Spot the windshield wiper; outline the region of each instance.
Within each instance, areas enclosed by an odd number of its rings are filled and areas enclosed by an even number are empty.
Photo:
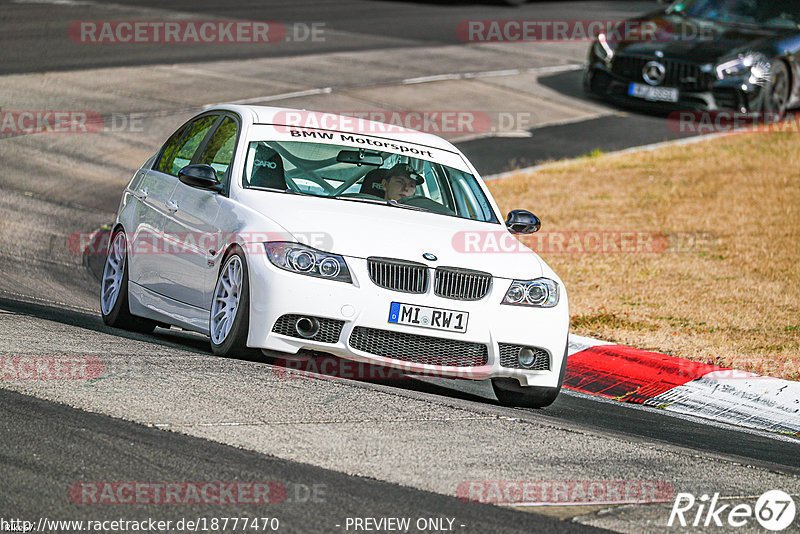
[[[377,204],[386,204],[388,201],[377,199],[373,199],[357,197],[343,196],[337,196],[330,197],[325,198],[330,198],[344,200],[348,200]]]
[[[314,195],[314,194],[301,191],[297,191],[287,187],[286,189],[281,192],[291,194],[305,196],[320,196],[318,195]]]
[[[343,200],[363,202],[380,205],[384,205],[414,210],[417,211],[431,211],[424,208],[400,203],[394,200],[385,200],[365,198],[355,197],[351,197],[335,196],[326,198],[334,198]]]
[[[393,200],[388,200],[390,201],[386,201],[386,204],[392,206],[397,207],[414,210],[417,211],[431,211],[417,206],[415,206],[406,204],[402,204],[398,202]]]

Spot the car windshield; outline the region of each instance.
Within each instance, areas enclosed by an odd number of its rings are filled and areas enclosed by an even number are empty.
[[[689,16],[723,22],[775,27],[797,28],[800,23],[800,3],[795,0],[689,0],[675,3],[670,7],[671,11]]]
[[[488,199],[472,174],[435,162],[394,153],[321,143],[288,141],[258,141],[249,143],[242,186],[249,189],[257,189],[373,203],[390,207],[425,211],[478,221],[498,223],[497,218]]]

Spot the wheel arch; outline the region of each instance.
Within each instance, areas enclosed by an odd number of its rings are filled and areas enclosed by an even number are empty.
[[[108,235],[108,239],[106,251],[106,255],[110,252],[112,244],[112,240],[115,235],[120,231],[126,234],[125,236],[126,240],[126,248],[127,246],[126,254],[128,257],[126,261],[130,262],[130,253],[131,241],[129,237],[126,232],[125,228],[122,222],[117,221],[113,226]]]
[[[122,222],[116,222],[112,228],[110,232],[111,237],[112,236],[120,230],[125,231],[125,230],[124,226]]]
[[[249,263],[249,259],[246,253],[245,248],[238,242],[234,242],[227,245],[226,249],[224,251],[220,256],[220,260],[217,267],[216,272],[216,278],[218,279],[225,264],[228,258],[237,250],[241,252],[244,257],[245,261]]]

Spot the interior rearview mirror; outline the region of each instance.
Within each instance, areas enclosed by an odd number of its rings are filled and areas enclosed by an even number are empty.
[[[380,166],[383,164],[383,159],[379,153],[366,151],[362,149],[358,150],[343,150],[338,153],[337,158],[337,162],[347,163],[359,165]]]

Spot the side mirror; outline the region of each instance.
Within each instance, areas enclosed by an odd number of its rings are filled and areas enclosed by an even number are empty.
[[[206,164],[196,164],[183,167],[179,172],[178,177],[181,182],[192,187],[212,191],[219,193],[223,190],[223,186],[219,183],[214,168]]]
[[[509,212],[506,222],[505,223],[507,227],[512,234],[529,234],[537,232],[541,227],[541,221],[537,216],[526,210],[513,210]]]

